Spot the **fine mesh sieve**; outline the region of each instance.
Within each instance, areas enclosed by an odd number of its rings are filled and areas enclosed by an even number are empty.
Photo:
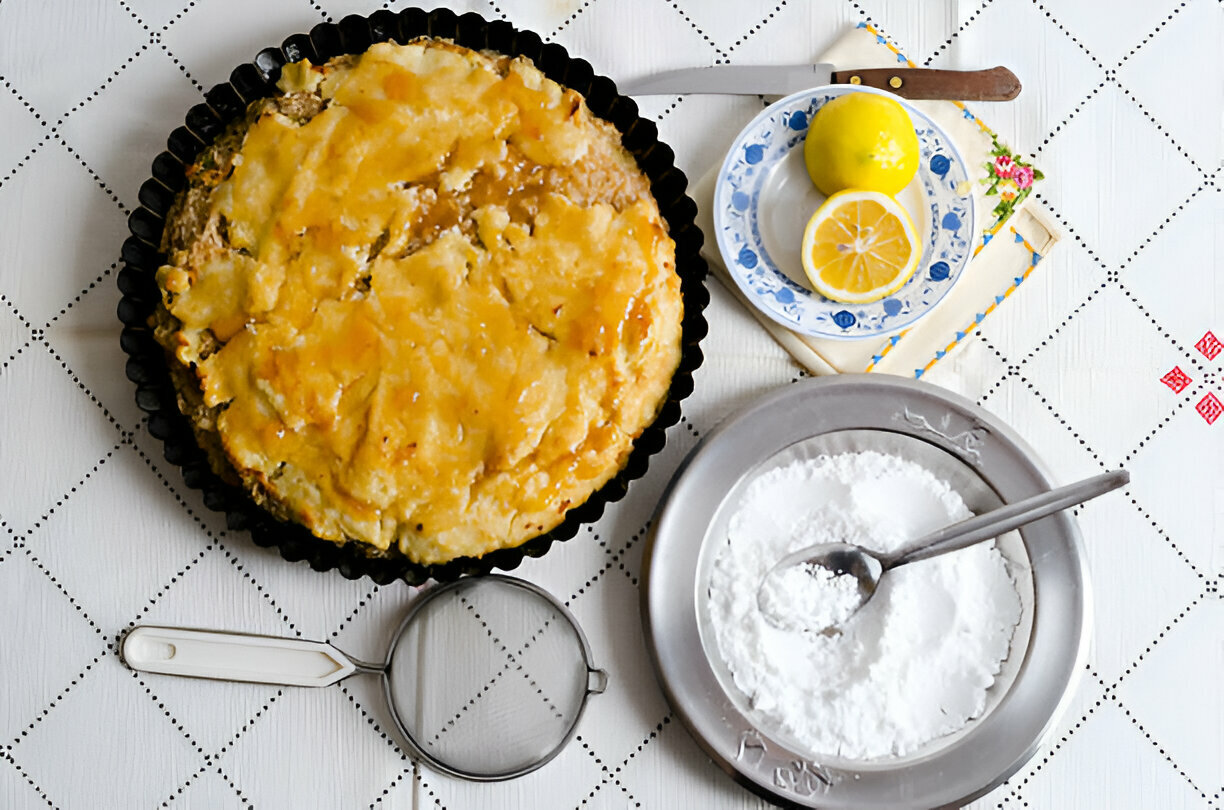
[[[380,675],[389,709],[412,755],[445,773],[482,782],[513,778],[535,770],[557,755],[572,736],[588,695],[604,691],[607,674],[592,665],[589,644],[571,613],[549,593],[526,581],[498,575],[466,578],[430,591],[414,602],[392,639],[384,664],[361,663],[326,643],[212,631],[144,626],[133,628],[122,641],[124,663],[135,670],[192,677],[299,686],[329,686],[357,672]]]

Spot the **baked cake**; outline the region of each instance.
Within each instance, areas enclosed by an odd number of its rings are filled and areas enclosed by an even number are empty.
[[[635,438],[657,417],[680,359],[682,306],[674,247],[647,182],[611,125],[591,114],[579,94],[548,79],[528,61],[426,39],[402,45],[380,42],[361,55],[284,66],[275,97],[259,100],[198,156],[169,215],[161,247],[167,258],[156,277],[163,297],[152,323],[167,353],[180,402],[214,468],[277,517],[298,522],[320,538],[431,564],[514,546],[550,530],[623,468]]]

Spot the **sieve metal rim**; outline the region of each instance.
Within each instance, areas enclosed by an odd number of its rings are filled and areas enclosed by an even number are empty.
[[[524,579],[501,574],[491,573],[465,577],[433,587],[413,601],[394,633],[381,670],[384,699],[389,712],[410,754],[442,773],[474,782],[495,782],[518,778],[539,769],[558,756],[573,738],[591,695],[602,692],[607,682],[607,672],[595,666],[589,640],[573,613],[554,595],[539,585]],[[516,769],[488,774],[471,772],[446,763],[424,749],[405,726],[391,692],[390,667],[396,651],[410,624],[428,605],[440,597],[460,588],[479,587],[480,582],[497,582],[510,587],[516,587],[544,600],[566,621],[579,641],[582,653],[582,662],[588,674],[587,685],[582,694],[567,731],[547,755]]]

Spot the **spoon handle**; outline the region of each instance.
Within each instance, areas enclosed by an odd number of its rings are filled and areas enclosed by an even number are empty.
[[[1072,484],[1054,489],[946,527],[919,539],[910,547],[900,553],[881,557],[884,570],[961,549],[984,540],[996,537],[1014,529],[1099,496],[1125,485],[1131,479],[1127,470],[1115,470]]]

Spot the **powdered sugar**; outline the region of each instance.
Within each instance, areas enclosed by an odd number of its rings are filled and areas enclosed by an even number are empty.
[[[777,626],[790,630],[821,630],[841,624],[851,616],[862,602],[859,585],[856,578],[847,574],[837,574],[824,565],[800,565],[790,566],[765,578],[760,587],[758,603],[762,611]]]
[[[719,551],[711,574],[709,614],[720,652],[763,725],[777,728],[814,753],[860,759],[907,755],[931,740],[958,730],[984,710],[987,692],[1008,653],[1013,631],[1020,618],[1020,600],[1001,555],[991,542],[899,568],[886,574],[876,595],[842,626],[842,634],[832,638],[810,630],[777,628],[766,620],[757,603],[757,589],[769,568],[786,554],[819,542],[847,542],[884,552],[970,514],[960,496],[922,467],[898,457],[863,451],[796,462],[764,474],[750,484],[729,526],[727,544]],[[821,608],[800,603],[796,610],[821,612]],[[832,586],[847,577],[836,577],[824,585]]]

